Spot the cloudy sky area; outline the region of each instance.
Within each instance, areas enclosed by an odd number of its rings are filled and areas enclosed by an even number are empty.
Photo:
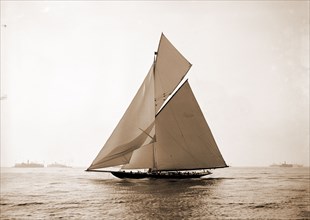
[[[75,166],[89,166],[117,124],[143,80],[153,61],[153,52],[157,49],[161,31],[193,65],[187,76],[194,92],[227,164],[234,166],[261,166],[284,162],[309,165],[309,1],[262,1],[222,2],[204,1],[137,2],[79,1],[1,1],[1,166],[13,166],[15,162],[31,161],[49,163],[57,161]]]

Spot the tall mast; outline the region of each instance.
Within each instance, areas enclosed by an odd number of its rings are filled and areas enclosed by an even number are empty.
[[[154,121],[154,128],[155,132],[154,136],[154,140],[152,144],[153,152],[153,168],[151,169],[156,170],[157,170],[157,166],[155,156],[156,152],[155,148],[156,136],[156,124]],[[157,53],[155,50],[154,55],[153,71],[154,83],[154,94],[156,94],[155,89],[155,71],[156,61]],[[156,95],[154,98],[154,103],[155,115],[156,117]]]

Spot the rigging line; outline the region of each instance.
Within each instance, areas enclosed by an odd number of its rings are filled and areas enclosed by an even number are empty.
[[[145,131],[143,129],[139,128],[139,129],[149,137],[155,142],[155,138],[150,135]]]

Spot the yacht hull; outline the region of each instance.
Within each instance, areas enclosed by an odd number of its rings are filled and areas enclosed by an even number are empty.
[[[174,172],[156,173],[136,172],[128,172],[118,171],[114,171],[110,173],[116,177],[120,178],[139,179],[147,178],[164,179],[183,179],[200,178],[207,175],[211,174],[211,172]]]

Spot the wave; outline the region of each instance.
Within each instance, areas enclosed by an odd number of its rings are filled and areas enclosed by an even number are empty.
[[[277,208],[280,206],[276,203],[272,203],[274,202],[270,203],[264,203],[252,206],[249,207],[252,208],[257,209],[264,208],[268,208],[272,209]]]
[[[21,203],[14,205],[17,206],[23,206],[36,205],[41,205],[45,203],[41,202],[29,202],[27,203]]]

